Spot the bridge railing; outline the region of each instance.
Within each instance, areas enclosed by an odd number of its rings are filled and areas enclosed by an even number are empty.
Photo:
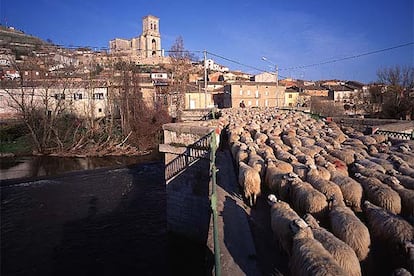
[[[182,172],[192,164],[200,159],[206,159],[210,161],[209,171],[210,173],[210,201],[213,220],[213,238],[215,262],[215,276],[221,276],[220,245],[219,247],[218,227],[217,195],[217,180],[216,175],[217,171],[216,162],[216,153],[218,145],[217,135],[217,131],[212,131],[194,143],[186,147],[185,152],[179,155],[166,165],[165,170],[165,176],[167,181],[174,177]]]
[[[411,132],[413,133],[407,133],[390,131],[378,129],[373,133],[377,134],[381,134],[389,137],[406,140],[414,140],[414,131]]]
[[[166,164],[165,171],[165,178],[167,181],[184,171],[188,167],[195,162],[200,159],[208,159],[209,157],[211,140],[212,138],[211,132],[201,138],[194,143],[185,147],[185,151],[181,154],[180,154],[170,162]]]

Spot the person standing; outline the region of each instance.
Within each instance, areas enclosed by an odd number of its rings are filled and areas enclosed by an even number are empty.
[[[244,100],[243,99],[240,103],[240,107],[243,108],[245,108]]]

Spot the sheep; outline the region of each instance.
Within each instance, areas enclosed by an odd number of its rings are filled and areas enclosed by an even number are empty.
[[[298,214],[290,207],[288,203],[277,199],[272,193],[268,197],[268,203],[271,207],[270,213],[271,217],[271,226],[274,237],[280,249],[283,249],[286,254],[289,255],[291,254],[292,246],[292,235],[290,229],[290,223],[295,220],[300,218]]]
[[[306,179],[307,174],[308,170],[308,166],[307,164],[303,164],[295,160],[291,162],[291,164],[293,168],[293,172],[297,175],[303,180]],[[308,161],[311,162],[313,161]]]
[[[325,219],[328,203],[326,197],[319,191],[312,187],[312,185],[297,178],[289,178],[290,196],[291,202],[295,210],[300,214],[304,214],[309,213],[313,215],[319,219]]]
[[[348,168],[344,162],[339,160],[337,160],[332,163],[328,161],[324,165],[331,175],[331,178],[335,175],[339,174],[345,176],[349,176],[348,169]]]
[[[348,275],[361,275],[361,269],[359,261],[357,256],[355,252],[351,247],[324,228],[319,226],[319,225],[315,218],[312,215],[308,214],[304,217],[305,222],[310,226],[315,239],[319,241],[328,252],[332,255],[335,260]]]
[[[402,163],[402,164],[400,163],[397,167],[397,169],[401,174],[414,178],[414,169],[410,167],[407,163]]]
[[[330,180],[331,176],[331,174],[329,170],[325,167],[326,165],[324,166],[317,166],[317,170],[319,175],[322,179],[329,180]]]
[[[302,219],[296,219],[289,225],[293,235],[292,254],[289,264],[291,275],[295,276],[308,275],[348,275],[335,260],[333,256],[325,249],[321,243],[314,238],[312,231]]]
[[[396,174],[395,176],[405,188],[412,190],[414,190],[414,178],[412,178],[408,176]]]
[[[380,165],[388,172],[394,171],[394,165],[390,162],[381,158],[373,157],[368,158],[368,160],[369,160],[376,163]]]
[[[385,210],[366,200],[363,205],[364,212],[366,215],[367,223],[370,228],[371,233],[374,238],[389,250],[389,255],[393,257],[395,262],[406,259],[407,263],[403,265],[412,265],[412,258],[410,248],[414,239],[414,227],[404,220],[404,219]]]
[[[282,147],[276,144],[271,144],[270,146],[272,147],[275,153],[276,158],[283,161],[287,162],[291,162],[292,160],[296,160],[297,158],[293,155],[291,154],[287,151],[283,149],[282,148]]]
[[[349,165],[352,164],[355,160],[355,151],[348,149],[337,149],[329,152],[329,154],[341,160],[347,164],[345,165]]]
[[[309,168],[307,175],[306,181],[308,182],[315,188],[322,193],[329,199],[333,196],[338,200],[343,201],[343,196],[339,186],[328,180],[322,178],[319,174],[319,172],[315,166],[311,164],[311,165],[308,166]]]
[[[409,271],[404,268],[399,268],[394,270],[393,269],[391,276],[412,276],[412,275]]]
[[[359,164],[367,168],[374,170],[376,170],[382,173],[386,173],[386,169],[380,165],[365,158],[357,154],[356,155],[355,160],[355,164]]]
[[[254,139],[255,143],[259,145],[260,144],[266,144],[264,143],[268,140],[268,136],[266,134],[259,132],[258,132],[254,135]]]
[[[287,179],[284,177],[288,174],[293,172],[293,168],[290,164],[283,161],[277,160],[271,160],[267,160],[267,165],[265,177],[265,185],[273,192],[277,193],[280,198],[287,201],[289,200],[289,192],[287,186]]]
[[[259,172],[261,179],[263,179],[265,174],[265,162],[262,157],[257,154],[255,149],[253,148],[249,148],[249,150],[248,165],[254,168]]]
[[[389,211],[394,214],[399,214],[401,211],[401,199],[397,192],[396,192],[376,178],[372,177],[366,177],[358,173],[355,176],[360,184],[362,184],[364,190],[364,194],[367,199],[373,203]]]
[[[240,148],[239,150],[236,154],[236,164],[237,164],[241,162],[248,162],[248,154],[247,150],[248,148],[246,144],[242,144],[241,146],[240,144]]]
[[[339,186],[343,195],[344,200],[345,204],[355,211],[356,212],[360,212],[362,211],[361,207],[363,194],[363,189],[361,185],[356,181],[350,177],[348,176],[343,175],[336,173],[338,174],[334,174],[331,180],[333,182]]]
[[[359,137],[355,137],[360,140],[364,143],[364,145],[368,146],[374,144],[378,143],[377,142],[375,138],[370,136],[357,136]]]
[[[401,185],[399,181],[395,178],[396,181],[394,181],[387,183],[390,187],[398,193],[401,199],[402,210],[401,214],[407,217],[410,222],[414,224],[414,190],[407,189],[403,186]]]
[[[261,193],[261,188],[260,190],[261,181],[259,173],[257,170],[251,167],[243,162],[239,162],[239,173],[238,178],[239,184],[243,189],[243,193],[244,197],[248,200],[249,204],[252,208],[256,203],[257,195],[258,197]]]
[[[355,252],[358,258],[358,260],[362,261],[366,259],[370,250],[371,240],[369,232],[367,227],[356,216],[351,209],[345,206],[344,203],[333,198],[332,201],[332,206],[329,212],[329,219],[332,231],[333,234],[340,239],[350,246]]]

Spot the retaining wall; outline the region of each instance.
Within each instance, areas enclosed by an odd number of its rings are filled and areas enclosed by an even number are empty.
[[[210,161],[206,158],[201,158],[189,164],[182,172],[170,179],[166,179],[167,203],[167,230],[179,234],[203,243],[207,241],[211,213],[209,197],[209,182],[210,178],[209,171]],[[164,144],[160,145],[159,150],[165,154],[165,161],[166,171],[169,164],[174,163],[174,159],[182,157],[182,154],[189,152],[187,148],[207,135],[215,129],[206,122],[183,123],[167,124],[163,126],[164,134]]]

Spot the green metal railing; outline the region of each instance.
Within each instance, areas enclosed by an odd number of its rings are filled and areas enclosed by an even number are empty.
[[[215,161],[216,159],[217,144],[216,133],[214,130],[211,134],[210,155],[210,164],[211,186],[211,206],[213,217],[213,236],[214,246],[215,268],[215,276],[220,276],[221,274],[220,249],[218,234],[218,223],[217,200],[217,189],[216,176],[217,170]]]
[[[390,131],[378,129],[378,130],[375,131],[375,134],[381,134],[390,137],[399,139],[410,140],[414,140],[414,131],[411,133],[406,133]]]

